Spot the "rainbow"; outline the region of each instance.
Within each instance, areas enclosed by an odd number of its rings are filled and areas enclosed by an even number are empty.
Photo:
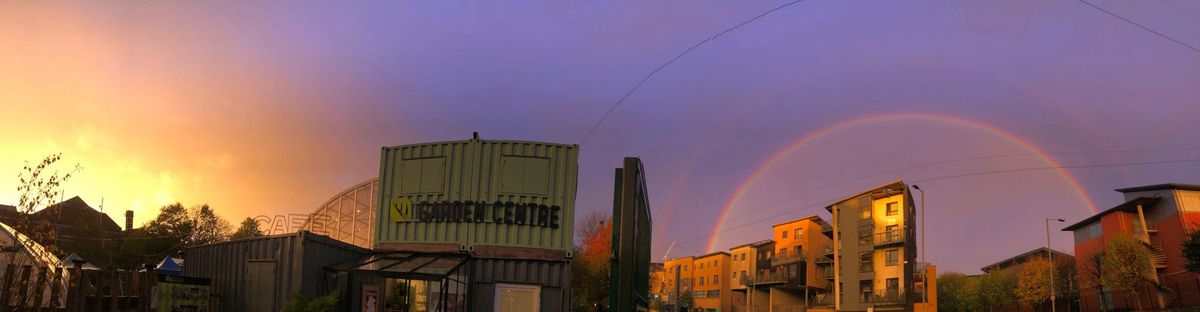
[[[982,130],[1014,143],[1026,149],[1054,167],[1061,167],[1060,163],[1027,140],[1008,132],[983,123],[958,117],[927,113],[895,113],[891,114],[872,115],[838,123],[819,129],[804,136],[774,153],[766,161],[762,163],[745,179],[738,186],[733,194],[724,205],[711,234],[707,246],[707,252],[713,252],[723,225],[733,209],[745,194],[765,172],[787,156],[811,142],[828,135],[848,128],[886,121],[908,120],[942,122]],[[1086,207],[1091,210],[1093,214],[1097,212],[1096,205],[1083,189],[1077,179],[1064,169],[1059,168],[1055,171],[1066,180]]]

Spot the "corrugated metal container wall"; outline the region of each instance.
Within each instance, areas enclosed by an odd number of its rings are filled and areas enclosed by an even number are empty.
[[[578,146],[570,145],[516,141],[491,141],[469,140],[388,147],[383,148],[381,160],[380,185],[376,224],[376,243],[456,243],[469,251],[474,245],[493,245],[553,249],[571,254],[578,164]],[[558,228],[490,223],[414,222],[391,222],[388,207],[396,196],[406,197],[413,203],[423,202],[464,201],[531,203],[561,207]]]
[[[542,311],[570,311],[569,302],[571,297],[570,262],[552,262],[521,260],[483,259],[474,259],[471,264],[469,273],[473,287],[471,291],[472,309],[476,311],[494,311],[495,283],[533,284],[541,286],[541,301],[539,305]]]
[[[183,275],[214,279],[220,299],[220,311],[279,311],[291,295],[298,293],[308,296],[322,294],[330,290],[332,276],[323,268],[334,265],[356,260],[367,254],[368,250],[308,232],[294,233],[191,247],[185,250],[184,256]]]

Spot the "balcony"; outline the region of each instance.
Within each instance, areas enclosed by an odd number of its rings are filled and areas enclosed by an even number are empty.
[[[819,256],[821,257],[817,257],[814,261],[815,264],[820,265],[826,265],[826,264],[830,265],[834,262],[831,256]]]
[[[881,291],[877,291],[868,293],[861,293],[861,298],[863,303],[872,303],[878,305],[892,305],[905,304],[907,303],[907,299],[903,291],[895,290],[885,290]]]
[[[778,256],[778,255],[771,260],[772,265],[779,265],[792,263],[802,261],[804,261],[806,258],[804,254],[786,254],[788,255]]]
[[[788,276],[783,272],[777,272],[773,273],[760,273],[753,276],[742,276],[740,283],[743,285],[756,285],[779,284],[784,284],[788,283]]]
[[[875,247],[884,247],[894,245],[903,244],[907,242],[907,235],[905,235],[905,231],[899,230],[893,231],[887,231],[875,233],[874,239],[874,243]]]

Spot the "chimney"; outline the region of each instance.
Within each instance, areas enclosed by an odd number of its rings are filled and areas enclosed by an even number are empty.
[[[128,231],[132,229],[133,223],[133,214],[134,214],[132,210],[127,210],[125,213],[125,231]]]

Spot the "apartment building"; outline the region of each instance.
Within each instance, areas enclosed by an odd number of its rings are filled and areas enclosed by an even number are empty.
[[[766,292],[759,292],[760,294],[754,298],[749,297],[752,295],[750,285],[754,275],[757,271],[758,253],[759,246],[773,246],[773,240],[765,240],[752,243],[748,243],[730,248],[731,260],[730,270],[731,294],[731,304],[735,306],[734,310],[743,310],[742,307],[749,308],[751,304],[762,305],[769,303],[769,294]]]
[[[1180,247],[1189,231],[1200,230],[1200,185],[1170,183],[1117,189],[1123,196],[1124,202],[1063,229],[1074,233],[1077,272],[1082,310],[1086,311],[1131,309],[1138,306],[1142,307],[1171,308],[1200,306],[1200,274],[1187,271],[1185,267],[1186,260]],[[1127,235],[1144,243],[1150,251],[1153,270],[1145,275],[1152,285],[1150,291],[1144,291],[1135,296],[1118,292],[1101,286],[1088,268],[1093,266],[1094,256],[1104,252],[1108,241],[1117,235]]]
[[[919,275],[915,275],[916,237],[915,206],[908,185],[899,180],[844,198],[825,208],[832,213],[832,238],[836,246],[833,250],[833,267],[837,268],[833,277],[835,298],[834,306],[837,311],[858,311],[913,310],[913,305],[922,294],[914,294],[914,282]]]
[[[695,258],[691,256],[686,256],[665,261],[664,266],[666,270],[666,283],[664,292],[666,293],[665,306],[665,311],[676,311],[682,309],[690,309],[694,305],[680,300],[683,294],[691,294],[693,290],[693,278],[695,270],[693,268]]]
[[[648,293],[650,302],[660,301],[665,302],[667,293],[667,277],[664,263],[656,263],[652,262],[649,267],[649,289]]]
[[[706,312],[731,311],[732,307],[731,300],[731,279],[721,277],[729,275],[731,257],[729,253],[721,251],[696,257],[693,263],[695,268],[694,273],[695,286],[692,294],[696,310]]]

